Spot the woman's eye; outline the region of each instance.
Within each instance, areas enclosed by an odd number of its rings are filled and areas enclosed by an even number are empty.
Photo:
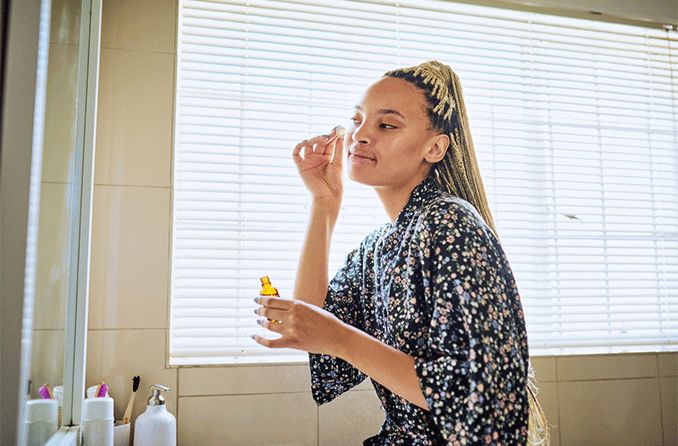
[[[393,129],[398,128],[392,125],[387,124],[383,123],[385,124],[381,124],[381,126],[385,126],[385,128],[389,129]]]

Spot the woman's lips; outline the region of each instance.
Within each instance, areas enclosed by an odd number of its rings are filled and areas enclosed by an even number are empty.
[[[377,160],[353,153],[349,153],[349,160],[355,163],[368,164],[376,161]]]

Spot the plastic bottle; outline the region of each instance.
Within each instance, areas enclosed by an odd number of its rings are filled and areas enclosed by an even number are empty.
[[[25,415],[25,419],[27,435],[27,440],[26,444],[29,446],[43,446],[57,430],[57,422],[58,402],[53,399],[37,399],[26,401],[27,405]]]
[[[153,384],[148,387],[152,389],[152,393],[148,400],[148,404],[145,412],[136,419],[135,426],[134,438],[133,442],[134,446],[176,446],[176,418],[167,410],[164,397],[160,393],[160,391],[171,391],[169,387]]]
[[[109,397],[86,398],[83,403],[81,428],[82,436],[82,446],[113,446],[114,432],[113,399]]]
[[[58,403],[58,426],[61,426],[62,409],[63,405],[63,386],[54,386],[53,391],[54,398]]]

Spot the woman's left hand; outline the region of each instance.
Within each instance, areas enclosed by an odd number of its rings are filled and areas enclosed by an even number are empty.
[[[255,310],[259,316],[264,316],[270,320],[260,320],[261,325],[269,330],[282,334],[279,339],[268,339],[254,335],[253,339],[258,343],[270,348],[292,348],[306,351],[310,353],[317,353],[338,356],[342,345],[342,339],[346,331],[344,322],[339,319],[331,313],[319,307],[300,300],[295,300],[272,297],[259,297],[257,303],[263,305]]]

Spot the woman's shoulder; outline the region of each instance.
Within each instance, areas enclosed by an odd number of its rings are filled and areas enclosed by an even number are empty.
[[[461,232],[472,231],[476,232],[480,229],[484,231],[491,232],[483,218],[474,206],[469,202],[462,198],[449,193],[441,191],[434,199],[425,206],[419,219],[420,227],[434,234],[439,232],[452,230]]]

